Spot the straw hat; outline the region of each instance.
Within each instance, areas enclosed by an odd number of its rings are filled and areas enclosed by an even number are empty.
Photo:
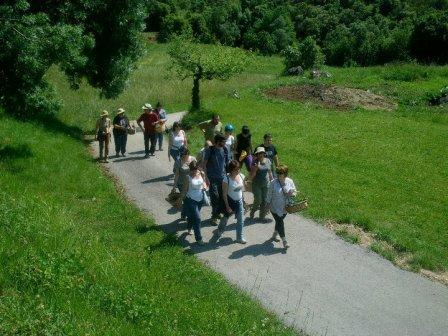
[[[258,147],[257,148],[255,152],[255,154],[264,153],[264,154],[266,153],[264,147],[260,147],[262,146]]]
[[[107,116],[109,115],[107,114],[109,114],[107,110],[103,110],[100,116],[102,117]]]
[[[143,107],[142,105],[142,109],[143,109],[146,110],[144,109],[151,110],[152,109],[152,105],[148,103],[145,103]]]
[[[124,113],[126,111],[122,108],[118,108],[117,111],[117,115],[120,114]]]

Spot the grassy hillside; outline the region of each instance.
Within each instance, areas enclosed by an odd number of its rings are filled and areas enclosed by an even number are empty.
[[[391,244],[399,251],[412,252],[411,264],[415,269],[448,270],[448,229],[445,222],[448,217],[448,169],[446,144],[448,140],[448,107],[428,107],[425,101],[426,94],[437,91],[448,83],[448,67],[422,66],[409,64],[364,68],[327,68],[333,76],[316,82],[365,89],[389,97],[398,103],[397,111],[368,111],[361,108],[343,111],[322,107],[312,103],[286,102],[265,97],[262,88],[296,84],[313,84],[317,83],[303,78],[295,79],[280,77],[282,65],[280,57],[256,57],[252,65],[242,74],[226,82],[215,81],[203,83],[201,93],[205,110],[220,113],[224,122],[231,122],[238,128],[247,123],[253,131],[255,142],[260,142],[265,131],[272,133],[279,150],[281,161],[291,166],[292,175],[303,193],[309,197],[312,205],[306,215],[319,220],[331,219],[346,223],[353,223],[373,232]],[[169,111],[188,109],[191,86],[190,80],[181,81],[169,75],[166,45],[148,44],[148,53],[141,61],[138,69],[131,79],[128,90],[115,101],[100,100],[94,91],[84,86],[79,92],[71,92],[56,68],[49,75],[66,103],[60,117],[66,123],[78,125],[84,129],[91,129],[97,114],[104,108],[112,110],[120,106],[125,107],[131,116],[138,116],[142,102],[162,100]],[[194,148],[198,148],[202,141],[199,133],[195,130],[191,135]],[[200,115],[190,115],[187,121],[192,122],[207,118],[207,111]],[[233,99],[228,94],[235,89],[239,91],[241,99]]]

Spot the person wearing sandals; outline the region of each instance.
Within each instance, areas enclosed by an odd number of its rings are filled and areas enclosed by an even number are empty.
[[[201,222],[200,211],[204,202],[204,194],[206,189],[206,185],[204,173],[200,170],[196,161],[192,161],[189,166],[190,172],[188,176],[188,181],[187,188],[184,189],[184,195],[180,194],[182,198],[185,194],[184,205],[187,218],[187,224],[188,234],[191,234],[191,229],[194,230],[195,239],[198,245],[204,245],[201,233]]]
[[[250,177],[252,181],[252,191],[254,196],[254,200],[253,205],[250,212],[250,219],[253,219],[255,213],[259,208],[260,212],[259,219],[264,222],[267,210],[266,205],[266,199],[268,191],[268,186],[273,177],[271,169],[271,162],[266,156],[265,149],[262,147],[258,147],[255,152],[256,157],[252,165],[250,172]]]
[[[109,148],[111,129],[112,131],[112,125],[111,121],[108,117],[108,111],[103,110],[96,124],[95,138],[99,143],[99,161],[103,161],[108,163]]]
[[[270,184],[267,196],[267,204],[275,220],[275,227],[273,235],[271,239],[278,242],[279,241],[278,236],[279,234],[285,249],[290,248],[285,236],[284,219],[286,217],[287,213],[285,209],[287,203],[287,199],[296,195],[297,191],[295,186],[293,180],[287,177],[288,173],[288,167],[285,165],[279,165],[276,170],[277,176]]]
[[[168,155],[168,158],[170,162],[172,157],[175,162],[180,159],[180,155],[181,151],[182,148],[187,147],[187,138],[186,134],[181,128],[180,123],[176,121],[176,122],[173,123],[172,129],[169,136]]]
[[[244,204],[243,200],[244,182],[244,175],[240,173],[240,166],[239,161],[233,160],[229,162],[228,168],[229,172],[223,180],[222,185],[225,208],[224,215],[221,219],[217,231],[218,237],[221,236],[224,231],[230,216],[234,214],[237,221],[236,232],[236,239],[237,243],[244,244],[247,242],[243,236],[244,214]]]
[[[190,155],[188,148],[183,148],[180,159],[174,163],[174,167],[175,171],[174,184],[172,190],[173,194],[177,186],[181,194],[185,194],[184,190],[188,185],[188,178],[190,171],[190,163],[197,161],[195,157]],[[182,207],[181,216],[181,220],[185,220],[186,216],[185,209],[186,208]]]
[[[237,135],[236,140],[235,148],[236,158],[240,163],[244,162],[247,170],[249,173],[252,165],[252,150],[251,135],[249,127],[245,125],[242,129],[241,133]]]
[[[127,138],[128,134],[127,133],[130,126],[128,118],[124,115],[125,111],[122,107],[117,110],[117,114],[113,120],[113,131],[115,146],[116,157],[119,157],[120,153],[124,157],[126,152],[126,148]]]

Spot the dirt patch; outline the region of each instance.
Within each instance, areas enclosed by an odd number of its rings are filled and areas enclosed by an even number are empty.
[[[310,85],[307,85],[280,87],[281,88],[268,89],[264,91],[267,96],[286,100],[299,101],[308,101],[321,104],[327,107],[339,109],[350,109],[360,107],[371,110],[382,109],[392,111],[398,106],[391,99],[363,90],[336,86],[318,85]]]
[[[339,235],[339,233],[344,232],[348,233],[351,237],[356,237],[357,244],[367,249],[375,251],[390,260],[393,264],[402,269],[412,271],[411,263],[413,258],[412,253],[399,251],[390,244],[379,239],[375,234],[368,232],[357,226],[352,224],[340,223],[330,220],[325,223],[325,227]],[[422,268],[419,273],[433,281],[441,283],[448,286],[448,272],[433,272]],[[350,240],[354,242],[354,239]]]

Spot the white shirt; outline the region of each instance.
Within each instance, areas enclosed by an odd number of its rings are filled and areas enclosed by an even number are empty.
[[[230,177],[230,174],[227,174],[226,178],[223,179],[223,183],[228,184],[228,189],[227,194],[232,200],[237,201],[241,200],[243,198],[244,184],[244,180],[245,176],[243,174],[239,174],[239,175],[241,179],[240,181],[236,181],[236,180]]]
[[[185,141],[185,134],[183,130],[180,130],[176,135],[173,131],[171,134],[172,138],[172,147],[176,149],[178,149],[180,148],[184,145]]]
[[[235,142],[235,139],[233,135],[229,135],[229,136],[226,140],[225,145],[228,151],[228,153],[231,153],[232,152],[232,148]]]
[[[292,179],[286,177],[283,189],[277,177],[269,185],[267,197],[266,202],[270,204],[270,208],[272,212],[280,216],[286,214],[285,205],[286,207],[286,201],[288,197],[284,194],[293,191],[295,195],[297,190]]]
[[[197,177],[193,178],[190,176],[188,176],[189,182],[189,186],[188,191],[186,197],[188,197],[198,202],[202,201],[203,197],[203,185],[204,181],[202,177]]]

